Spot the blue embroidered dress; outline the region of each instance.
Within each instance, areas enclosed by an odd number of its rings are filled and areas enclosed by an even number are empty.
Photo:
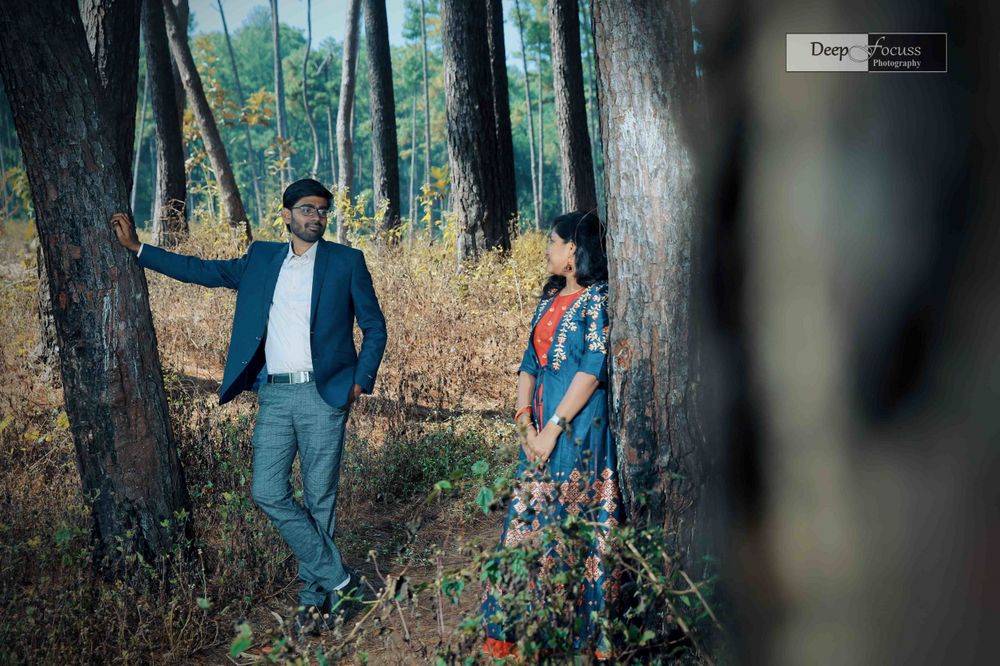
[[[560,436],[546,465],[535,468],[520,451],[517,478],[502,531],[501,546],[506,549],[520,544],[541,549],[540,561],[534,562],[533,572],[543,580],[535,589],[555,589],[576,604],[571,630],[573,651],[607,651],[609,647],[598,626],[599,617],[606,615],[618,598],[622,571],[609,569],[606,556],[610,547],[609,530],[622,520],[622,505],[618,483],[616,451],[608,424],[607,362],[607,281],[599,282],[582,290],[560,319],[544,362],[539,359],[532,342],[536,327],[556,300],[558,288],[544,293],[533,316],[528,346],[519,369],[536,377],[533,417],[538,430],[551,418],[578,371],[596,376],[600,383],[588,401]],[[482,607],[489,644],[518,639],[507,626],[511,623],[500,604],[507,581],[495,574],[487,584]],[[570,515],[598,525],[585,540],[569,540],[557,527]],[[573,570],[583,575],[564,577],[575,589],[567,589],[560,581],[546,587],[545,579]]]

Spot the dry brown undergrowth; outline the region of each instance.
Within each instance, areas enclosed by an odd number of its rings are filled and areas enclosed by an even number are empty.
[[[215,398],[227,348],[234,298],[230,292],[185,285],[148,272],[151,302],[176,438],[186,469],[199,548],[197,561],[168,560],[152,566],[134,560],[128,565],[154,583],[146,587],[105,582],[92,576],[89,559],[89,515],[80,487],[57,371],[36,353],[39,338],[34,253],[29,247],[30,230],[8,225],[0,237],[0,460],[0,663],[211,663],[226,652],[237,620],[287,606],[294,588],[294,568],[274,530],[249,500],[249,441],[256,400],[248,394],[221,408]],[[509,464],[515,450],[509,416],[514,396],[515,372],[526,341],[527,324],[541,280],[543,237],[531,234],[518,240],[508,258],[492,255],[456,273],[452,249],[444,245],[404,247],[365,246],[367,260],[389,325],[389,341],[375,396],[364,400],[352,415],[339,512],[343,550],[367,573],[374,573],[363,561],[371,549],[387,571],[407,567],[431,575],[438,562],[435,548],[448,539],[452,548],[463,533],[493,535],[497,518],[477,519],[467,496],[422,509],[418,504],[434,482],[482,457],[495,465]],[[203,226],[179,251],[211,258],[228,258],[239,254],[217,227]],[[417,539],[408,543],[405,523],[420,514],[427,526]],[[374,645],[372,654],[389,660],[387,642]]]

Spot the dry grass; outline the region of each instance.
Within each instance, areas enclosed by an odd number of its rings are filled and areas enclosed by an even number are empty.
[[[129,586],[96,578],[91,571],[89,536],[90,516],[81,490],[57,372],[35,354],[39,336],[34,259],[29,230],[8,225],[0,243],[0,449],[0,663],[225,663],[235,624],[246,616],[261,641],[278,626],[272,612],[287,613],[294,599],[294,566],[277,534],[249,499],[250,441],[255,411],[255,397],[247,394],[221,408],[215,397],[228,343],[234,299],[232,293],[185,285],[148,272],[151,300],[176,440],[186,468],[199,550],[195,562],[172,557],[150,565],[134,564],[148,586]],[[432,579],[439,567],[462,563],[461,545],[473,537],[497,538],[497,517],[479,518],[466,493],[425,505],[422,501],[437,479],[467,473],[470,463],[485,458],[495,467],[509,466],[516,450],[509,415],[514,399],[515,373],[526,338],[527,321],[541,280],[542,237],[520,237],[508,258],[491,255],[460,273],[455,270],[452,249],[444,245],[395,248],[371,245],[364,249],[389,326],[389,342],[375,396],[364,400],[352,414],[339,509],[339,537],[349,561],[374,579],[376,561],[382,573],[403,571],[415,581]],[[410,609],[408,644],[398,632],[373,631],[361,644],[374,663],[423,662],[445,637],[428,600]],[[239,254],[223,230],[205,224],[180,251],[215,258]],[[476,590],[443,617],[450,626],[479,599]],[[380,624],[403,623],[401,614]]]

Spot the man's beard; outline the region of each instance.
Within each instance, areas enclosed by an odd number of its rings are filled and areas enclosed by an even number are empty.
[[[325,231],[325,225],[316,225],[309,223],[307,223],[302,225],[300,229],[290,227],[291,232],[302,240],[309,243],[313,243],[319,240],[323,235]]]

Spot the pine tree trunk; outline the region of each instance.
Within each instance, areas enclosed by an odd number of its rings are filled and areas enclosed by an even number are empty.
[[[502,0],[487,0],[486,14],[492,78],[493,103],[497,138],[500,179],[496,185],[500,190],[504,207],[504,223],[509,229],[508,233],[512,236],[516,233],[517,196],[511,127],[506,55],[504,39],[504,22]]]
[[[425,0],[420,0],[421,33],[422,47],[422,66],[425,120],[424,127],[425,138],[424,143],[424,172],[423,185],[429,190],[431,179],[431,161],[430,157],[431,149],[431,127],[429,95],[427,47],[426,12]],[[428,215],[427,227],[428,243],[433,245],[434,233],[432,215]]]
[[[303,58],[302,71],[303,106],[305,116],[309,127],[314,150],[312,163],[310,171],[310,177],[316,180],[319,169],[319,162],[320,158],[319,139],[316,125],[311,113],[308,98],[308,64],[312,40],[311,0],[307,0],[307,36],[305,53]]]
[[[189,48],[186,35],[182,32],[170,0],[163,0],[163,5],[171,51],[180,70],[186,93],[199,126],[210,162],[217,179],[222,207],[222,214],[226,223],[241,230],[247,244],[252,241],[252,233],[230,162],[226,150],[204,91],[202,83]]]
[[[135,547],[148,558],[173,546],[175,528],[162,524],[187,508],[187,496],[179,458],[173,444],[145,278],[133,255],[118,245],[108,221],[114,211],[128,210],[127,168],[123,170],[117,137],[121,128],[112,126],[94,70],[79,15],[55,0],[10,0],[0,4],[0,69],[11,104],[31,188],[50,287],[53,313],[59,341],[65,403],[71,426],[84,494],[94,498],[92,505],[99,555],[112,565]],[[137,70],[137,47],[118,34],[115,47],[106,54],[125,71]]]
[[[138,58],[138,39],[140,19],[140,6],[133,0],[82,0],[80,11],[99,84],[103,92],[103,110],[108,116],[109,126],[117,128],[114,137],[116,154],[125,179],[127,189],[131,190],[131,169],[134,146],[135,114],[137,92]]]
[[[176,110],[178,121],[178,125],[183,128],[186,103],[186,97],[183,83],[177,63],[173,61],[171,55],[171,72],[174,88],[174,99],[176,103]],[[178,19],[178,24],[183,27],[184,34],[187,35],[189,27],[190,9],[189,10],[188,0],[172,0]]]
[[[589,16],[588,6],[590,0],[588,0],[579,5],[583,21],[581,31],[583,36],[584,52],[580,57],[585,63],[587,77],[591,83],[587,91],[588,123],[589,133],[592,143],[591,152],[594,169],[595,188],[599,209],[599,215],[602,219],[606,218],[606,208],[604,202],[603,148],[601,142],[600,121],[598,117],[598,100],[596,62],[596,51],[594,46],[593,23]]]
[[[549,0],[550,36],[552,51],[553,84],[560,153],[562,197],[564,210],[590,211],[596,209],[597,203],[590,138],[587,123],[587,107],[585,97],[581,56],[579,14],[577,0]]]
[[[538,145],[538,168],[537,172],[538,182],[538,191],[539,225],[543,224],[545,199],[544,192],[544,114],[543,101],[544,103],[543,74],[541,52],[541,45],[539,45],[536,55],[536,60],[538,72],[538,118],[539,122]]]
[[[501,182],[492,89],[492,75],[486,22],[481,20],[482,7],[472,0],[446,0],[441,3],[449,154],[452,164],[452,210],[459,217],[460,233],[457,251],[460,259],[476,259],[484,249],[510,248],[510,238],[503,199],[504,194],[497,185]]]
[[[692,391],[696,372],[691,347],[691,265],[696,215],[696,188],[692,149],[683,139],[684,114],[690,110],[695,75],[690,17],[684,10],[687,0],[640,0],[627,5],[609,0],[594,0],[593,11],[598,58],[601,119],[608,188],[608,242],[610,278],[612,426],[618,437],[623,495],[635,528],[663,528],[668,551],[676,564],[697,579],[701,567],[702,491],[709,469]]]
[[[409,179],[409,196],[408,200],[409,212],[409,224],[407,234],[408,245],[412,247],[418,213],[415,196],[415,189],[416,141],[416,120],[417,94],[413,94],[411,104],[411,153]]]
[[[145,122],[149,100],[149,78],[148,73],[144,78],[142,102],[139,114],[139,125],[136,137],[133,143],[134,147],[130,199],[130,207],[134,212],[138,178],[141,162],[141,150],[145,127]]]
[[[247,162],[250,170],[254,194],[255,209],[259,224],[265,222],[265,214],[260,186],[260,181],[257,169],[256,158],[249,126],[242,124],[247,153]],[[226,44],[234,79],[238,104],[242,108],[246,101],[243,94],[235,53],[233,49],[221,0],[217,0]]]
[[[147,77],[150,82],[152,107],[156,130],[156,180],[152,223],[154,244],[170,247],[185,239],[189,233],[185,209],[187,196],[185,163],[182,128],[177,115],[178,104],[173,83],[173,65],[168,42],[162,0],[142,0],[142,21],[146,50]]]
[[[540,230],[541,218],[541,212],[538,188],[537,169],[535,153],[535,137],[533,123],[533,111],[527,63],[527,57],[524,38],[523,22],[518,0],[515,0],[515,10],[517,18],[521,50],[522,65],[523,69],[526,106],[526,114],[528,126],[530,168],[533,202],[534,226],[536,231]]]
[[[332,104],[327,106],[328,153],[329,153],[331,183],[337,183],[336,139],[336,125],[334,120]]]
[[[276,130],[281,147],[280,154],[284,164],[280,170],[281,189],[283,190],[290,184],[291,178],[290,155],[286,148],[286,142],[290,141],[285,100],[281,44],[280,43],[280,25],[278,11],[278,0],[270,0],[272,27],[272,34],[275,98],[276,102]]]
[[[385,0],[365,0],[365,23],[369,80],[369,104],[372,126],[373,203],[376,209],[383,204],[387,206],[381,227],[383,231],[390,231],[400,226],[400,194],[395,105],[392,78],[392,67],[389,43]]]
[[[344,43],[341,82],[337,123],[337,142],[339,175],[338,182],[338,190],[342,195],[353,198],[353,124],[356,68],[357,64],[358,36],[361,6],[361,0],[351,0],[348,9]],[[347,243],[347,232],[343,211],[337,210],[337,242]]]

